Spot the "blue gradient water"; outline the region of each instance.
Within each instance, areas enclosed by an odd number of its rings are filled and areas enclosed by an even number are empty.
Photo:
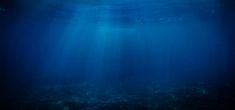
[[[35,2],[27,0],[18,0],[22,7],[21,12],[14,15],[16,18],[9,23],[5,30],[5,45],[7,49],[7,81],[15,85],[14,81],[27,85],[35,86],[48,85],[71,85],[85,83],[89,83],[97,87],[102,86],[110,86],[114,88],[120,85],[124,85],[123,91],[141,89],[142,87],[160,85],[164,87],[175,85],[186,85],[206,83],[215,84],[223,81],[227,74],[229,47],[227,38],[223,36],[225,32],[221,28],[221,18],[219,5],[219,1],[215,0],[194,0],[190,1],[182,0],[125,0],[113,1],[101,0],[95,1],[87,0],[45,0]]]

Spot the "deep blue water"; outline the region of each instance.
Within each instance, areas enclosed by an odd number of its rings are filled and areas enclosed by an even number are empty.
[[[158,105],[164,108],[156,108],[159,106],[152,106],[147,109],[157,109],[168,110],[164,104],[171,106],[170,110],[177,109],[181,109],[186,110],[187,108],[172,104],[178,102],[164,102],[157,100],[178,100],[183,99],[180,94],[188,94],[193,104],[196,103],[194,97],[202,97],[201,102],[203,102],[209,98],[213,104],[206,103],[207,107],[219,102],[213,98],[217,96],[222,87],[226,87],[231,88],[234,69],[234,40],[233,35],[234,19],[233,2],[228,0],[223,1],[217,0],[193,0],[189,1],[185,0],[116,0],[112,1],[102,0],[44,0],[38,1],[18,0],[1,3],[0,8],[1,24],[3,27],[1,31],[2,45],[2,62],[3,71],[1,75],[1,84],[8,93],[6,102],[13,100],[17,97],[16,105],[21,109],[73,110],[73,109],[90,110],[110,109],[114,107],[118,108],[122,103],[114,105],[89,108],[91,106],[75,106],[80,103],[76,100],[87,100],[98,104],[111,101],[114,104],[116,98],[134,102],[138,99],[144,105]],[[29,108],[36,103],[36,99],[45,99],[43,104],[36,108]],[[166,97],[155,97],[156,90],[163,94],[167,94]],[[193,107],[200,109],[206,109],[196,104],[187,109],[192,110]],[[26,94],[31,94],[28,99],[22,98]],[[54,107],[54,101],[59,108],[50,108],[50,106]],[[131,108],[127,109],[145,109],[147,108]],[[25,103],[29,100],[35,103]],[[153,97],[154,101],[146,98]],[[134,95],[138,98],[129,98]],[[51,96],[52,98],[45,97],[47,95]],[[69,100],[73,102],[65,102]]]

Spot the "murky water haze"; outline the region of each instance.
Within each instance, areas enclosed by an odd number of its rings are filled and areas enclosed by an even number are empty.
[[[233,70],[232,65],[234,64],[233,53],[233,23],[232,19],[234,12],[228,3],[215,0],[157,0],[123,0],[115,1],[99,0],[95,1],[89,0],[49,0],[34,1],[24,0],[17,0],[13,2],[4,2],[0,8],[1,24],[3,24],[3,63],[4,71],[2,75],[2,84],[6,87],[9,92],[20,91],[24,94],[29,92],[29,96],[19,95],[17,97],[26,97],[29,99],[19,98],[24,106],[19,107],[23,109],[35,104],[39,99],[43,99],[42,106],[52,110],[58,107],[61,109],[82,109],[86,110],[91,109],[98,110],[103,108],[108,109],[113,106],[118,109],[120,104],[131,108],[136,104],[141,108],[137,103],[141,104],[149,109],[160,109],[165,104],[180,103],[177,105],[170,105],[174,109],[186,108],[181,104],[187,100],[192,99],[189,105],[194,103],[199,99],[194,99],[194,97],[206,98],[200,102],[203,102],[208,99],[212,101],[208,106],[218,103],[216,98],[220,90],[219,88],[230,87],[229,78]],[[124,105],[132,103],[133,106]],[[200,108],[199,105],[191,105]],[[165,102],[159,100],[170,100]],[[81,107],[76,106],[82,103]],[[27,103],[27,101],[32,101],[32,103]],[[158,96],[162,94],[163,98]],[[14,96],[8,100],[14,99]],[[156,102],[158,106],[154,106]]]

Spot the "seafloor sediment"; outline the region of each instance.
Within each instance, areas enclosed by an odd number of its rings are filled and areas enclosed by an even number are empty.
[[[221,88],[206,86],[204,85],[206,84],[193,86],[169,87],[163,87],[159,85],[134,90],[124,91],[123,87],[121,86],[115,88],[109,87],[100,87],[88,84],[81,84],[79,85],[70,85],[64,86],[58,85],[38,87],[34,87],[27,91],[26,93],[19,95],[6,96],[5,105],[9,110],[229,110],[228,106],[230,101],[231,101],[221,89]]]

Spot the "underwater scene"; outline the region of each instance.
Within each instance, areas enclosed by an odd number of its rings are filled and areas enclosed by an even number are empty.
[[[1,57],[0,82],[1,87],[0,92],[0,110],[235,110],[235,16],[235,0],[0,0],[0,53]]]

